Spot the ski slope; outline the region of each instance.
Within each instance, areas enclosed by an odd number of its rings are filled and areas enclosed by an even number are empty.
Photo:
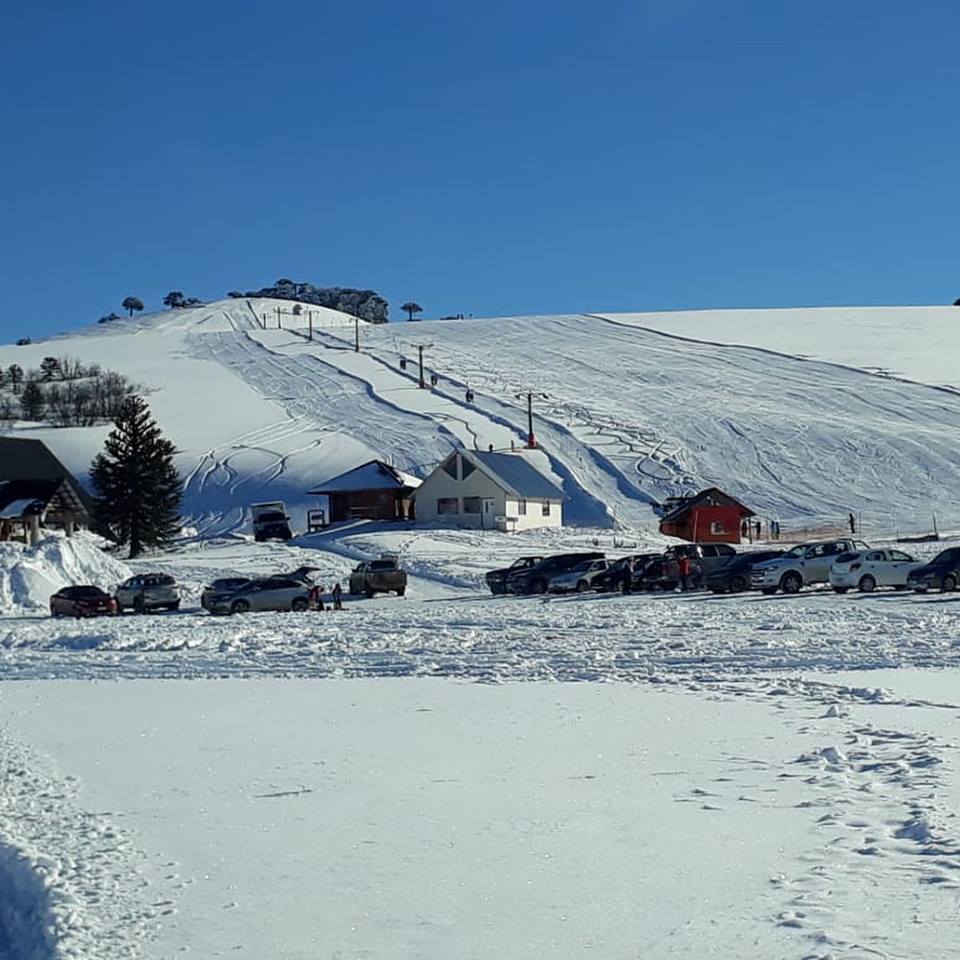
[[[476,449],[522,447],[528,434],[524,392],[533,390],[538,464],[568,495],[564,518],[573,525],[655,532],[653,505],[669,496],[716,484],[795,532],[837,526],[851,511],[861,516],[865,531],[883,533],[926,531],[935,513],[941,526],[960,526],[960,510],[953,495],[960,479],[954,444],[960,425],[956,391],[943,382],[953,308],[862,308],[855,310],[704,312],[692,314],[572,315],[371,326],[359,323],[360,351],[354,351],[354,318],[307,305],[294,317],[290,301],[229,300],[111,323],[22,347],[0,347],[0,365],[34,367],[48,354],[73,356],[123,373],[143,386],[157,420],[178,447],[178,465],[186,482],[185,513],[204,535],[244,529],[249,502],[283,498],[298,515],[312,506],[305,490],[367,459],[381,457],[422,478],[458,443]],[[82,478],[108,428],[59,430],[19,423],[21,435],[41,437]],[[438,375],[436,390],[417,388],[417,345],[425,345],[426,372]],[[308,310],[313,310],[313,339],[308,339]],[[815,342],[822,359],[808,358]]]

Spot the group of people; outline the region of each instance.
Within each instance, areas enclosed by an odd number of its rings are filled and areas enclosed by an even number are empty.
[[[678,556],[672,559],[659,560],[654,562],[662,565],[659,572],[664,581],[670,580],[667,564],[675,562],[677,573],[676,579],[677,585],[676,590],[683,592],[699,588],[702,572],[700,562],[682,551]],[[634,578],[637,571],[634,557],[628,557],[623,564],[620,573],[620,589],[623,594],[631,594],[634,589]]]
[[[324,604],[324,588],[318,584],[314,584],[309,591],[310,600],[313,608],[319,611],[324,611],[326,608]],[[338,581],[332,589],[330,596],[332,609],[337,610],[342,610],[342,589],[341,585]]]

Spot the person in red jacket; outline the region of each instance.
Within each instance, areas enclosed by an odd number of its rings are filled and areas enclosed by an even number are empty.
[[[684,591],[691,588],[691,571],[692,569],[690,557],[684,552],[677,561],[679,580],[679,590]]]

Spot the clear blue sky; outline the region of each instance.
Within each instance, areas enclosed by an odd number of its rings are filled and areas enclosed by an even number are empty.
[[[374,287],[397,306],[413,297],[433,316],[750,306],[951,302],[960,292],[955,222],[958,194],[960,5],[953,2],[717,0],[536,0],[340,2],[55,2],[6,4],[0,64],[0,280],[5,294],[0,339],[47,332],[94,320],[132,293],[154,308],[171,288],[206,299],[287,276],[316,283]]]

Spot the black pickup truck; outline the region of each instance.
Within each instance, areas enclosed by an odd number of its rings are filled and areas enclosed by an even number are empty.
[[[507,592],[506,585],[508,578],[514,573],[529,568],[543,561],[543,557],[522,557],[517,560],[509,567],[488,572],[484,578],[493,595],[505,594]]]

